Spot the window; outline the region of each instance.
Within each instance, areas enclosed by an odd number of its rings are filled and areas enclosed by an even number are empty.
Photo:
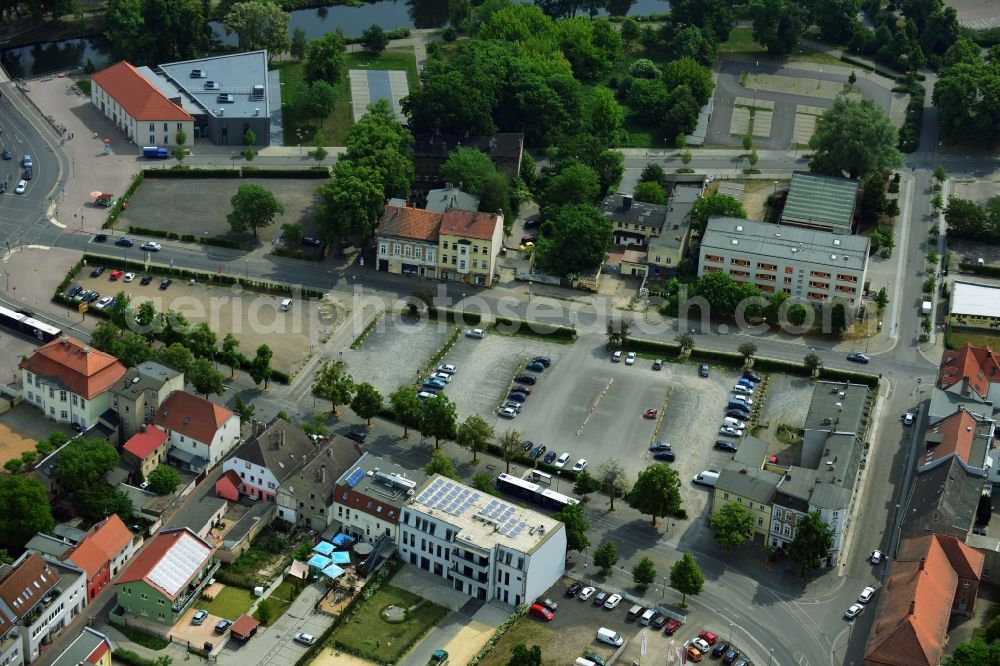
[[[179,131],[183,131],[183,127],[182,123],[177,123],[176,129]]]
[[[73,406],[77,406],[77,397],[74,393],[72,397],[72,402]]]
[[[430,262],[434,262],[435,260],[435,253],[433,249],[428,249],[427,252],[427,261]]]
[[[160,598],[156,600],[159,605],[164,605],[165,603],[164,599]]]
[[[724,494],[724,499],[727,500],[729,499],[729,494],[730,493],[726,492]]]
[[[757,262],[757,268],[759,269],[773,271],[777,271],[777,265],[766,263]]]
[[[762,527],[764,522],[762,517],[758,517],[757,521],[757,525],[758,527]]]
[[[445,250],[449,249],[448,242],[446,241],[442,241],[442,249],[446,249]]]
[[[464,271],[465,269],[466,271],[466,260],[463,259],[460,263],[459,265],[459,269]]]
[[[66,410],[62,410],[61,413],[61,417],[62,419],[66,419],[68,418],[68,414]]]
[[[414,251],[414,255],[416,259],[422,259],[423,252],[423,248],[419,247],[416,247]]]
[[[457,257],[453,255],[451,258],[451,264],[454,265],[457,263]],[[464,260],[463,262],[463,267],[464,265]]]
[[[404,256],[408,258],[412,256],[412,248],[413,247],[408,244],[404,247]]]
[[[388,253],[388,247],[387,243],[383,242],[381,242],[379,246],[379,254],[384,255]]]
[[[49,397],[50,399],[54,399],[54,388],[50,387],[49,388]]]
[[[398,256],[401,252],[401,244],[399,243],[395,243],[394,245],[393,254]]]
[[[149,131],[153,132],[154,130],[155,132],[155,124],[153,123],[149,123]]]
[[[443,254],[442,257],[442,262],[446,264],[448,263],[448,256],[447,254]]]
[[[144,600],[148,600],[148,595],[145,593],[140,593],[140,599]]]
[[[151,144],[155,144],[156,142],[155,136],[153,135],[149,135],[149,143]]]
[[[34,401],[34,396],[33,392],[29,391],[28,392],[28,400],[30,401]]]

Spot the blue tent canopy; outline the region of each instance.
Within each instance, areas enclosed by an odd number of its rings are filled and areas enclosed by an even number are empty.
[[[316,569],[322,569],[326,567],[331,564],[331,559],[318,554],[314,554],[308,561],[309,566]]]
[[[344,551],[340,551],[336,552],[333,552],[330,556],[334,564],[350,564],[351,561],[349,552]]]
[[[321,541],[313,547],[313,551],[320,554],[325,556],[329,556],[335,549],[334,545],[325,541]]]
[[[334,564],[332,564],[322,570],[322,573],[326,576],[332,579],[335,579],[344,574],[346,572],[341,568]]]
[[[353,539],[347,535],[342,533],[339,533],[332,539],[332,543],[336,546],[342,546],[353,542]]]

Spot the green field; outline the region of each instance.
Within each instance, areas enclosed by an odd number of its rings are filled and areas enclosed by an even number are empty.
[[[211,602],[203,599],[196,604],[196,608],[206,610],[212,615],[234,621],[246,613],[252,604],[252,599],[250,591],[227,585]]]
[[[332,637],[334,644],[364,658],[377,659],[381,663],[396,663],[406,650],[429,628],[435,625],[448,613],[447,609],[408,592],[385,584],[375,595],[361,606],[354,615],[335,632]],[[381,618],[381,611],[391,604],[410,609],[405,620],[400,623],[388,623]]]
[[[976,347],[990,346],[995,349],[1000,348],[1000,333],[993,333],[978,330],[955,328],[951,327],[948,333],[947,341],[950,348],[957,349],[968,343]]]
[[[721,57],[727,54],[742,54],[757,57],[768,57],[767,50],[753,39],[751,27],[736,27],[731,30],[728,40],[719,45],[718,52]],[[790,61],[803,61],[824,64],[835,64],[843,66],[848,66],[838,59],[826,53],[818,51],[800,44],[784,59]]]
[[[345,54],[342,74],[336,86],[337,102],[334,112],[319,124],[314,120],[300,117],[292,104],[304,80],[304,65],[300,62],[279,63],[276,68],[280,69],[282,106],[284,125],[284,142],[286,146],[305,146],[312,147],[319,143],[325,146],[343,146],[348,132],[353,124],[353,118],[350,95],[348,69],[385,69],[406,71],[409,90],[415,90],[419,85],[415,56],[412,47],[400,49],[390,49],[376,56],[363,52]]]
[[[254,617],[263,623],[269,625],[273,623],[290,608],[291,604],[295,599],[299,593],[290,581],[284,581],[259,605]],[[264,617],[265,613],[261,612],[265,605],[270,608],[271,612],[270,617]]]

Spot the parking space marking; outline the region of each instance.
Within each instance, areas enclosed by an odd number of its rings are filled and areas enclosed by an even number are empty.
[[[576,433],[576,436],[580,436],[601,400],[607,395],[608,391],[612,388],[614,381],[614,376],[608,382],[605,387],[592,404],[587,413],[582,424]]]

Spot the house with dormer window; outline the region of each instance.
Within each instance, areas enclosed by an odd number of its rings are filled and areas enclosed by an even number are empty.
[[[204,472],[220,462],[240,442],[240,419],[235,413],[210,401],[183,391],[175,391],[157,409],[152,423],[167,433],[170,444],[168,460],[179,467],[198,473]]]
[[[253,435],[223,462],[223,475],[238,477],[239,495],[264,502],[274,502],[280,484],[317,452],[317,447],[302,429],[280,418],[276,418],[269,424],[254,422]]]

